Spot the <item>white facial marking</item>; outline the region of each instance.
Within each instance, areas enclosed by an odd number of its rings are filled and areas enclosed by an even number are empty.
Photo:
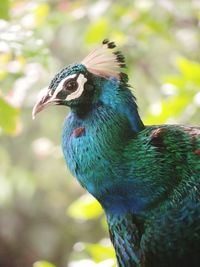
[[[78,86],[77,90],[66,97],[67,102],[68,101],[73,100],[79,98],[82,94],[84,90],[84,85],[87,81],[87,80],[84,76],[83,74],[79,74],[78,78],[77,79]]]
[[[76,75],[77,74],[73,74],[69,76],[62,80],[61,81],[58,85],[55,91],[54,92],[53,96],[52,96],[51,100],[56,98],[57,94],[63,89],[63,85],[65,81],[75,77]]]

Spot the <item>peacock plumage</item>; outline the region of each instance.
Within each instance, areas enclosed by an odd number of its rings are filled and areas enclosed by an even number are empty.
[[[79,64],[70,65],[58,73],[51,82],[46,93],[36,104],[33,110],[33,116],[49,105],[60,105],[69,106],[71,110],[64,123],[62,138],[62,146],[65,159],[70,170],[82,186],[100,202],[106,214],[111,240],[115,249],[119,267],[187,267],[200,267],[200,132],[200,128],[171,125],[144,126],[138,112],[137,104],[128,84],[128,77],[120,71],[125,66],[123,54],[115,50],[115,43],[104,40],[102,46],[93,51]]]

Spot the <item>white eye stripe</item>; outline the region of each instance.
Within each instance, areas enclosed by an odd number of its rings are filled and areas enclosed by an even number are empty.
[[[61,81],[58,85],[55,91],[54,92],[52,99],[56,98],[57,94],[63,89],[63,85],[65,81],[69,80],[75,77],[77,74],[73,74],[69,76],[62,80]]]
[[[79,98],[82,94],[84,90],[84,85],[87,81],[87,80],[84,76],[83,74],[79,74],[78,78],[77,79],[78,86],[77,90],[66,97],[67,102],[68,101]]]

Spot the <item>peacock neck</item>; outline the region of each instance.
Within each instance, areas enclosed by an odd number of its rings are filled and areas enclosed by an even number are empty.
[[[147,206],[148,198],[145,197],[141,199],[140,196],[132,192],[138,188],[134,186],[135,177],[132,177],[131,187],[127,180],[129,179],[127,171],[129,167],[126,166],[126,159],[123,155],[125,149],[132,140],[137,137],[138,132],[143,130],[144,126],[139,116],[135,99],[128,88],[117,87],[114,81],[107,81],[111,83],[109,87],[103,83],[101,93],[96,101],[89,107],[84,108],[79,106],[73,108],[69,116],[64,125],[63,134],[63,151],[68,165],[71,171],[81,184],[85,188],[101,203],[106,212],[110,211],[117,214],[121,214],[128,211],[138,213]],[[113,86],[112,90],[108,89]]]
[[[117,112],[111,107],[99,101],[97,104],[93,105],[92,109],[83,117],[78,114],[76,109],[72,111],[67,118],[64,124],[62,140],[63,151],[67,163],[71,171],[81,184],[84,187],[97,198],[100,199],[107,189],[112,187],[116,178],[119,177],[118,181],[123,174],[123,172],[119,155],[123,153],[124,148],[133,137],[134,133],[128,120],[125,116]]]
[[[140,132],[141,131],[145,128],[143,123],[140,117],[138,112],[138,108],[136,103],[136,99],[129,87],[127,83],[123,83],[113,79],[104,80],[106,79],[102,80],[98,80],[98,82],[94,85],[101,88],[99,97],[99,98],[101,102],[110,107],[118,113],[124,116],[126,116],[130,123],[132,130],[136,133]]]

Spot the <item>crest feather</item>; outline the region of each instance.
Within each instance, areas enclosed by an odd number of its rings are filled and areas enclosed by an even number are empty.
[[[98,76],[100,76],[106,78],[114,77],[118,79],[119,80],[123,80],[125,74],[121,73],[121,68],[125,68],[125,59],[123,55],[122,55],[120,51],[113,51],[113,50],[116,46],[114,42],[110,42],[107,38],[102,43],[102,45],[91,52],[81,63],[92,73]]]

